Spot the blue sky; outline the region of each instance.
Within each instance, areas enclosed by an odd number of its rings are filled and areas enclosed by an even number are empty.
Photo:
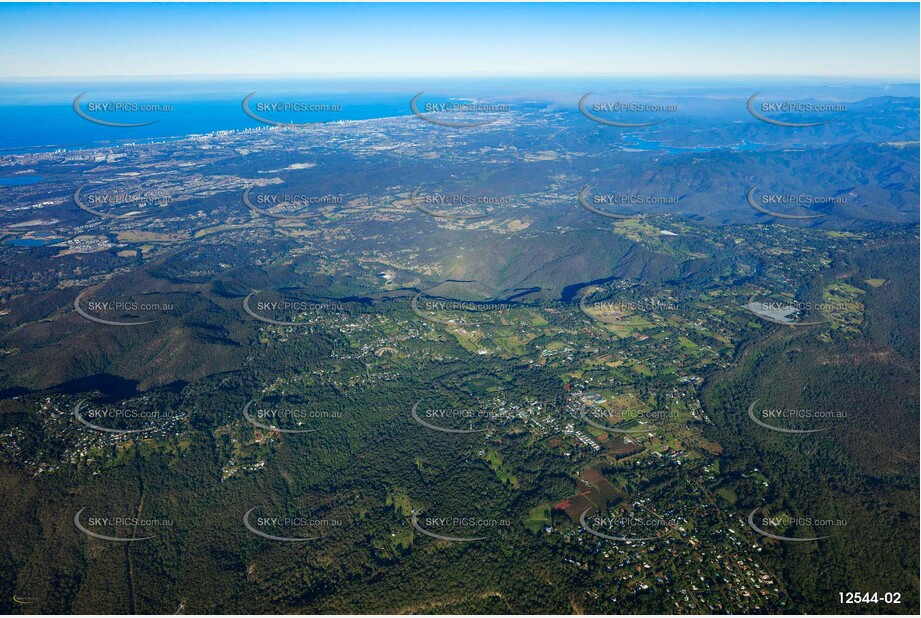
[[[175,75],[454,76],[532,75],[783,76],[900,79],[918,82],[919,52],[919,4],[719,4],[236,4],[38,4],[0,4],[0,77],[107,77]]]

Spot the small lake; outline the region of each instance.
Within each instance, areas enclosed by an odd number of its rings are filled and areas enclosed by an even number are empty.
[[[20,247],[39,247],[53,244],[66,240],[60,237],[50,237],[48,238],[30,238],[8,239],[4,242],[9,245]]]
[[[15,186],[33,184],[41,182],[44,180],[42,176],[33,176],[21,175],[23,176],[7,177],[0,177],[0,186]]]
[[[752,151],[761,148],[763,144],[751,143],[744,141],[738,144],[721,146],[706,146],[678,147],[670,146],[663,142],[652,140],[648,140],[631,135],[625,144],[625,148],[629,150],[644,151],[664,151],[672,154],[683,153],[706,152],[718,150],[745,151]]]

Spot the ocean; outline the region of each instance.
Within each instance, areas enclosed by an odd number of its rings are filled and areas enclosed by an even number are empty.
[[[411,115],[410,100],[419,92],[439,100],[514,99],[575,111],[577,98],[586,91],[604,89],[614,93],[672,94],[696,97],[718,94],[743,100],[769,80],[689,79],[538,78],[478,79],[425,78],[385,80],[263,78],[141,79],[122,81],[46,81],[20,80],[0,83],[0,154],[22,153],[109,146],[230,130],[252,129],[268,126],[244,113],[242,99],[255,92],[248,106],[257,115],[279,122],[318,123]],[[849,98],[886,95],[917,96],[917,84],[843,83],[811,84],[774,82],[775,91]],[[79,107],[89,116],[105,122],[124,123],[157,122],[145,126],[119,127],[100,125],[76,114],[73,100],[83,93]],[[110,111],[111,104],[146,106],[169,106],[169,110]],[[637,142],[636,149],[648,149],[649,145]],[[295,109],[308,104],[312,109]]]
[[[313,83],[297,89],[291,83],[263,82],[205,82],[199,83],[171,82],[105,83],[7,83],[0,85],[0,154],[35,152],[90,147],[114,146],[125,143],[174,138],[223,130],[253,129],[268,126],[243,112],[242,99],[254,91],[249,107],[256,114],[279,122],[318,123],[410,115],[409,101],[415,92],[353,92]],[[121,123],[157,122],[145,126],[117,127],[98,124],[79,116],[73,108],[74,99],[85,92],[78,106],[88,115],[106,122]],[[259,106],[289,105],[289,112],[259,111]],[[125,108],[136,106],[136,111],[110,111],[102,107],[115,103]],[[141,106],[153,106],[154,111],[147,111]]]

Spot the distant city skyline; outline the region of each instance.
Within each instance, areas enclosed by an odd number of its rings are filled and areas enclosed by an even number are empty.
[[[919,7],[916,3],[788,4],[397,4],[85,4],[0,4],[0,79],[219,76],[413,77],[420,76],[455,77],[526,76],[783,77],[869,78],[917,81],[919,61]]]

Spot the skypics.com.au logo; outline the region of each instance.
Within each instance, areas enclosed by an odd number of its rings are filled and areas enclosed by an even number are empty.
[[[581,513],[579,521],[583,530],[597,537],[613,541],[629,543],[655,540],[667,534],[670,528],[677,528],[680,522],[676,519],[667,520],[651,514],[647,516],[627,515],[595,516],[587,519],[587,514],[595,507],[590,507]]]
[[[597,123],[607,126],[625,128],[639,128],[653,126],[666,122],[666,119],[652,119],[640,122],[621,120],[631,116],[637,118],[653,118],[660,117],[664,114],[671,114],[679,111],[678,105],[673,103],[658,103],[639,101],[612,100],[595,102],[590,105],[586,101],[594,93],[590,92],[582,96],[578,103],[579,111],[587,118]]]
[[[153,537],[152,532],[159,528],[172,527],[173,523],[171,519],[148,518],[137,516],[107,516],[103,517],[87,516],[85,524],[81,522],[82,515],[89,507],[84,507],[75,514],[73,520],[75,527],[81,532],[93,538],[113,542],[126,543],[147,540]],[[124,532],[116,534],[119,530]]]
[[[256,400],[251,400],[244,407],[242,413],[245,419],[258,428],[271,432],[294,434],[311,433],[320,431],[320,427],[315,426],[317,422],[325,419],[342,420],[343,416],[339,411],[319,410],[306,406],[295,406],[284,404],[256,404]]]
[[[334,316],[344,315],[346,308],[346,304],[336,301],[315,301],[296,299],[292,296],[296,294],[297,289],[289,289],[274,293],[275,300],[253,298],[262,294],[263,290],[254,290],[243,299],[243,310],[252,318],[270,325],[290,327],[306,327]],[[295,316],[299,319],[278,319],[276,318]]]
[[[485,517],[463,516],[420,517],[420,513],[414,510],[411,517],[411,522],[414,529],[422,534],[442,541],[455,542],[466,542],[487,540],[493,535],[491,534],[481,536],[459,535],[460,531],[470,531],[470,535],[511,526],[511,520],[505,519]]]
[[[138,407],[102,406],[87,404],[86,400],[82,400],[74,406],[73,413],[74,418],[81,424],[96,431],[114,434],[130,434],[147,432],[156,430],[161,424],[177,419],[175,415],[159,410],[145,410]],[[112,424],[129,425],[123,428],[113,427]],[[145,427],[137,428],[137,424],[145,424]],[[157,424],[152,426],[152,422]]]
[[[817,536],[811,536],[815,529],[830,532],[835,529],[847,526],[847,519],[800,517],[794,517],[787,514],[783,514],[771,517],[765,516],[756,521],[755,515],[762,507],[757,507],[750,512],[747,518],[748,525],[758,533],[768,538],[786,542],[812,542],[828,538],[829,535]],[[809,536],[788,536],[800,530]]]
[[[753,422],[760,426],[775,432],[794,434],[806,434],[822,432],[832,428],[828,426],[806,429],[782,427],[777,423],[812,423],[818,421],[829,421],[845,419],[849,416],[845,410],[828,410],[808,408],[798,408],[756,407],[760,400],[755,400],[748,406],[748,415]]]
[[[321,213],[311,212],[305,209],[332,205],[339,206],[343,204],[344,200],[342,195],[328,195],[313,196],[301,194],[281,194],[250,196],[251,192],[255,187],[250,185],[244,189],[242,197],[243,202],[254,214],[284,221],[313,219],[321,216]]]
[[[511,110],[510,105],[506,104],[469,100],[448,99],[437,101],[421,102],[424,92],[420,92],[410,100],[410,109],[414,115],[428,123],[440,126],[454,128],[473,128],[486,126],[508,117]]]
[[[484,323],[471,318],[476,314],[499,313],[509,310],[517,306],[511,303],[487,300],[475,301],[456,300],[433,297],[428,297],[426,291],[420,291],[411,300],[410,307],[414,314],[423,320],[429,323],[452,327],[471,327],[480,326]],[[450,313],[460,314],[456,317],[446,317]],[[452,282],[456,284],[467,284],[477,282]]]
[[[805,128],[821,126],[831,122],[830,114],[847,112],[847,105],[842,103],[829,103],[825,104],[802,101],[787,100],[771,101],[756,101],[761,93],[755,93],[747,100],[747,109],[752,116],[763,122],[777,126],[789,128]],[[821,120],[806,122],[797,122],[780,118],[790,118],[791,114],[796,118],[804,119],[810,116],[814,117],[818,114]]]
[[[429,429],[445,433],[462,434],[480,433],[488,430],[497,423],[506,422],[517,417],[517,415],[508,411],[496,409],[475,408],[425,407],[420,409],[421,399],[413,405],[410,411],[411,417],[419,424]],[[472,428],[477,425],[485,423],[489,426],[482,428]]]
[[[422,185],[416,187],[410,195],[410,202],[414,208],[430,216],[441,219],[461,221],[473,221],[485,219],[493,216],[494,208],[511,204],[511,197],[493,197],[456,193],[437,193],[421,195]],[[452,208],[455,210],[445,210],[445,208]],[[463,212],[472,210],[480,212]]]
[[[645,208],[653,206],[670,205],[675,205],[679,203],[679,198],[673,196],[655,195],[642,195],[622,193],[612,194],[597,194],[589,198],[590,185],[586,185],[580,192],[577,197],[579,204],[585,209],[594,214],[608,218],[621,220],[630,219],[641,219],[649,217],[661,216],[665,213],[656,213],[640,212],[631,214],[611,212],[610,207],[636,207]]]
[[[661,422],[677,418],[677,412],[669,410],[635,410],[631,409],[612,412],[608,410],[583,407],[579,414],[581,419],[592,426],[610,433],[625,434],[633,434],[650,433],[656,430],[655,422]],[[620,423],[624,423],[631,427],[625,428],[615,427],[605,424],[612,417],[618,418]],[[638,427],[631,428],[634,424]]]
[[[118,327],[139,326],[153,323],[157,320],[128,321],[123,319],[115,320],[110,317],[127,315],[142,316],[151,316],[174,312],[176,308],[174,303],[154,301],[141,301],[131,298],[120,298],[104,300],[92,300],[87,297],[96,292],[97,288],[89,288],[80,292],[74,301],[74,309],[83,318],[99,324]],[[104,315],[108,317],[100,317]]]
[[[257,93],[252,92],[243,98],[241,105],[243,112],[251,118],[263,124],[280,127],[291,128],[306,127],[323,121],[325,117],[301,121],[282,120],[281,118],[308,117],[307,114],[338,114],[344,111],[342,105],[329,103],[318,103],[302,100],[253,100]]]
[[[579,302],[580,311],[592,320],[616,327],[639,327],[656,326],[658,322],[642,317],[646,315],[664,315],[677,311],[678,307],[677,303],[666,295],[656,296],[645,296],[619,300],[589,301],[590,297],[600,291],[600,288],[588,287],[582,295]]]
[[[277,542],[298,543],[321,539],[322,533],[314,536],[305,536],[305,534],[314,534],[325,529],[342,526],[342,521],[337,519],[308,517],[304,516],[266,516],[252,515],[258,508],[253,506],[243,516],[244,527],[250,532],[260,537]]]
[[[73,200],[76,206],[82,210],[99,218],[115,220],[134,219],[153,216],[152,209],[165,207],[172,203],[172,197],[161,191],[146,191],[142,190],[130,191],[123,190],[105,191],[97,190],[84,195],[84,191],[88,189],[91,185],[82,185],[73,193]],[[119,210],[126,210],[123,212],[115,212]]]
[[[832,197],[824,196],[817,196],[803,193],[763,194],[758,198],[754,197],[759,185],[755,185],[749,191],[746,198],[749,205],[758,212],[777,218],[795,220],[807,220],[825,217],[827,213],[803,214],[798,214],[778,212],[777,208],[794,208],[807,209],[815,207],[842,205],[847,204],[847,197],[842,195]]]
[[[848,305],[842,303],[801,301],[780,297],[763,300],[757,300],[758,294],[753,294],[749,298],[744,308],[761,320],[790,327],[821,325],[830,321],[821,314],[840,313],[848,311]]]
[[[72,106],[75,113],[80,117],[90,122],[104,126],[118,128],[133,128],[146,126],[158,123],[159,119],[146,120],[137,122],[123,122],[115,121],[114,118],[125,119],[138,113],[147,117],[153,114],[172,112],[174,108],[173,104],[134,101],[112,100],[107,101],[97,100],[82,101],[88,93],[84,91],[74,99]],[[86,112],[82,109],[81,104],[86,105]]]

